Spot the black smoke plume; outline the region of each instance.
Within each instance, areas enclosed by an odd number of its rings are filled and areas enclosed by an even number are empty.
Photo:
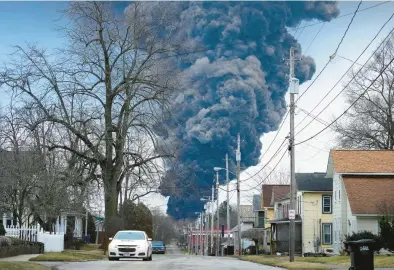
[[[301,83],[310,79],[316,70],[312,57],[303,56],[300,45],[287,29],[298,25],[303,21],[319,20],[327,22],[339,15],[339,11],[335,2],[295,2],[278,2],[259,1],[255,2],[185,2],[177,4],[181,11],[179,19],[183,30],[181,35],[188,40],[187,44],[191,50],[203,47],[208,49],[202,53],[196,53],[181,57],[178,64],[187,83],[181,94],[175,97],[165,125],[167,131],[162,134],[162,146],[178,147],[178,161],[167,165],[169,169],[161,185],[162,194],[169,197],[167,213],[177,219],[196,217],[195,212],[202,211],[204,203],[199,198],[210,195],[213,178],[213,166],[224,166],[224,157],[227,152],[230,158],[230,170],[235,171],[235,154],[237,133],[241,134],[242,167],[249,167],[257,164],[262,146],[259,138],[264,134],[277,129],[286,111],[285,95],[288,87],[288,78],[289,68],[286,61],[291,46],[295,48],[296,57],[303,59],[296,62],[296,76]]]

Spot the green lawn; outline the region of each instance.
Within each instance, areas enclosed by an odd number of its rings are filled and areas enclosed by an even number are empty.
[[[43,254],[40,255],[34,258],[30,259],[30,261],[61,261],[76,262],[92,260],[100,260],[106,258],[106,257],[102,252],[100,253],[96,252],[70,251],[66,251],[59,253],[51,252]]]
[[[99,245],[93,244],[85,244],[87,245],[83,245],[81,248],[81,250],[86,251],[100,250],[99,249],[100,245],[98,244]]]
[[[301,262],[296,260],[296,262],[290,263],[288,257],[264,255],[265,256],[260,256],[252,255],[250,256],[242,256],[241,259],[244,260],[262,264],[289,269],[328,269],[327,267],[322,264],[313,263],[307,262]]]
[[[0,261],[0,269],[5,270],[47,270],[51,269],[45,266],[34,263],[28,262],[12,262]]]
[[[296,261],[310,262],[314,262],[326,264],[335,264],[339,265],[350,266],[350,257],[348,256],[334,256],[330,257],[302,257],[296,258]],[[394,266],[394,256],[380,255],[375,255],[374,258],[374,265],[375,267],[384,268],[393,268]]]
[[[252,255],[254,256],[243,256],[242,259],[258,263],[274,266],[283,267],[289,269],[327,269],[326,265],[334,265],[343,266],[343,268],[348,268],[350,265],[350,256],[342,256],[320,257],[296,257],[294,263],[289,263],[289,257],[283,256],[268,255],[258,256]],[[379,255],[374,257],[374,266],[378,268],[394,268],[394,256]]]

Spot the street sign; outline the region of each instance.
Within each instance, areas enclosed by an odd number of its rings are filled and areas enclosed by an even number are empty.
[[[291,220],[295,220],[295,210],[289,210],[289,219]]]

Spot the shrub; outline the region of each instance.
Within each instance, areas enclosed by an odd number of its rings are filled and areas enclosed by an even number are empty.
[[[0,223],[0,236],[4,236],[6,233],[5,229],[2,223]]]
[[[346,239],[344,244],[345,246],[346,251],[348,254],[348,246],[346,243],[346,242],[351,241],[355,241],[365,239],[371,239],[375,241],[375,242],[372,247],[372,249],[376,252],[383,248],[383,242],[381,237],[372,233],[373,232],[367,231],[359,231],[361,232],[357,232],[350,235],[346,235],[345,238]]]
[[[40,254],[44,252],[44,244],[39,242],[32,242],[23,240],[16,238],[10,237],[0,236],[0,258],[20,255],[27,254]]]
[[[12,242],[11,241],[8,237],[2,236],[0,236],[0,247],[4,247],[11,246]]]
[[[388,217],[383,217],[380,221],[379,226],[380,224],[381,231],[381,235],[383,242],[384,248],[388,249],[390,251],[394,251],[394,220]]]

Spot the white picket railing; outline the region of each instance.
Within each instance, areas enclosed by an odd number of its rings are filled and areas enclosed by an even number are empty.
[[[24,240],[33,242],[37,242],[37,235],[39,231],[39,227],[37,226],[24,227],[14,226],[6,226],[5,230],[6,232],[5,236],[17,238]]]
[[[4,227],[6,232],[5,236],[17,238],[27,241],[36,242],[40,242],[44,243],[44,252],[62,252],[64,249],[64,236],[67,226],[65,218],[61,216],[53,227],[54,232],[50,233],[48,232],[44,232],[43,228],[40,227],[40,225],[26,227],[24,226],[13,225]],[[73,232],[75,238],[83,238],[83,223],[81,218],[76,218],[75,223],[75,228]]]

